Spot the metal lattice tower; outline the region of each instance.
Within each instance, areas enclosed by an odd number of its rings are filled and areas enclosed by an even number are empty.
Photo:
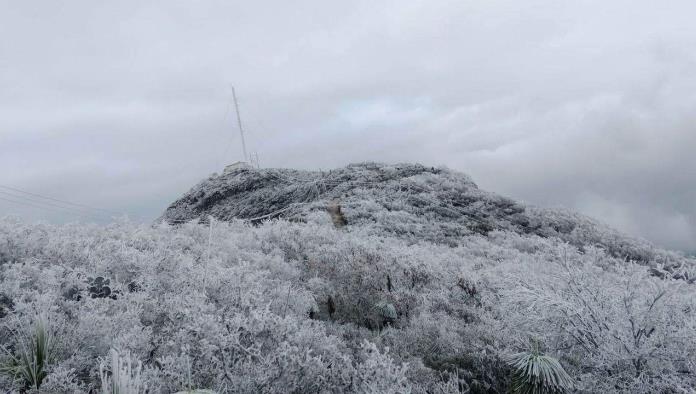
[[[232,91],[238,123],[241,139],[244,158],[244,162],[249,162],[249,158],[248,158],[244,135],[239,109],[235,90],[233,85],[232,87]]]

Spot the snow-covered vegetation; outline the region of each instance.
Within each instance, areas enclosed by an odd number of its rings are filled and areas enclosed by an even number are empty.
[[[302,171],[282,169],[235,170],[212,176],[197,185],[168,208],[160,220],[172,223],[179,223],[210,216],[223,221],[244,218],[254,221],[279,217],[292,221],[306,221],[307,216],[317,212],[324,214],[328,208],[339,203],[343,221],[353,228],[378,236],[392,236],[414,243],[426,241],[454,246],[461,244],[466,235],[479,234],[485,235],[493,230],[509,231],[524,235],[536,235],[546,238],[558,238],[581,249],[588,245],[601,246],[609,255],[651,266],[654,274],[694,281],[696,277],[693,258],[688,259],[679,254],[657,248],[645,241],[626,236],[600,223],[576,213],[557,209],[546,209],[523,205],[510,199],[482,190],[466,175],[444,168],[427,167],[415,164],[388,165],[376,163],[362,163],[328,171]]]
[[[696,286],[691,283],[692,260],[619,235],[578,216],[531,209],[477,190],[473,184],[444,169],[416,173],[419,187],[440,176],[453,178],[450,186],[444,181],[413,198],[406,192],[383,197],[392,187],[386,178],[382,188],[345,189],[340,205],[346,224],[338,226],[321,202],[337,200],[324,188],[279,219],[249,222],[227,217],[200,222],[180,201],[156,226],[135,225],[124,221],[106,226],[26,224],[12,219],[0,220],[0,299],[2,366],[13,367],[36,335],[33,327],[42,327],[50,339],[51,357],[41,358],[45,372],[38,388],[11,368],[4,368],[0,388],[54,393],[115,392],[117,386],[148,393],[205,392],[325,393],[330,392],[397,393],[571,392],[688,393],[696,389]],[[442,190],[451,190],[451,203],[461,192],[471,197],[461,207],[471,215],[448,211]],[[220,201],[234,196],[230,194],[194,214],[224,214]],[[173,212],[186,212],[188,223],[173,219]],[[223,175],[242,178],[261,171]],[[246,217],[263,216],[261,208]],[[305,185],[291,192],[300,195]],[[439,210],[426,205],[438,202]]]

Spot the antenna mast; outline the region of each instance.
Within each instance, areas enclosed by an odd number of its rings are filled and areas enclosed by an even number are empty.
[[[250,161],[248,159],[245,141],[244,137],[244,133],[241,120],[239,111],[238,104],[235,91],[234,86],[232,86],[232,91],[235,107],[238,123],[241,139],[243,151],[244,159],[245,163],[246,162]]]

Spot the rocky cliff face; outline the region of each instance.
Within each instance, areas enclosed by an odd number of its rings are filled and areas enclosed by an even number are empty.
[[[362,163],[328,171],[302,171],[286,169],[270,169],[236,168],[219,175],[215,174],[197,185],[168,207],[159,220],[171,223],[180,223],[195,220],[207,220],[208,216],[223,221],[245,219],[254,222],[278,218],[294,221],[329,220],[348,231],[363,231],[373,234],[398,237],[413,242],[427,241],[455,246],[467,235],[478,234],[485,236],[493,231],[510,231],[526,236],[555,237],[579,247],[599,246],[614,256],[648,265],[657,273],[693,281],[694,260],[655,247],[645,241],[625,236],[586,217],[571,212],[530,207],[493,193],[482,191],[467,175],[444,168],[429,167],[417,164],[397,164]]]

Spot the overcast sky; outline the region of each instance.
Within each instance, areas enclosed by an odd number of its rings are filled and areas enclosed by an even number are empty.
[[[257,151],[262,167],[330,168],[360,161],[411,162],[445,166],[468,173],[482,188],[541,206],[566,206],[597,218],[617,228],[671,248],[696,249],[696,1],[611,0],[303,1],[28,1],[0,0],[0,173],[0,184],[117,212],[125,212],[150,220],[199,180],[242,157],[229,86],[235,84],[251,151]],[[0,213],[53,221],[78,218],[46,209],[22,208],[3,190]]]

